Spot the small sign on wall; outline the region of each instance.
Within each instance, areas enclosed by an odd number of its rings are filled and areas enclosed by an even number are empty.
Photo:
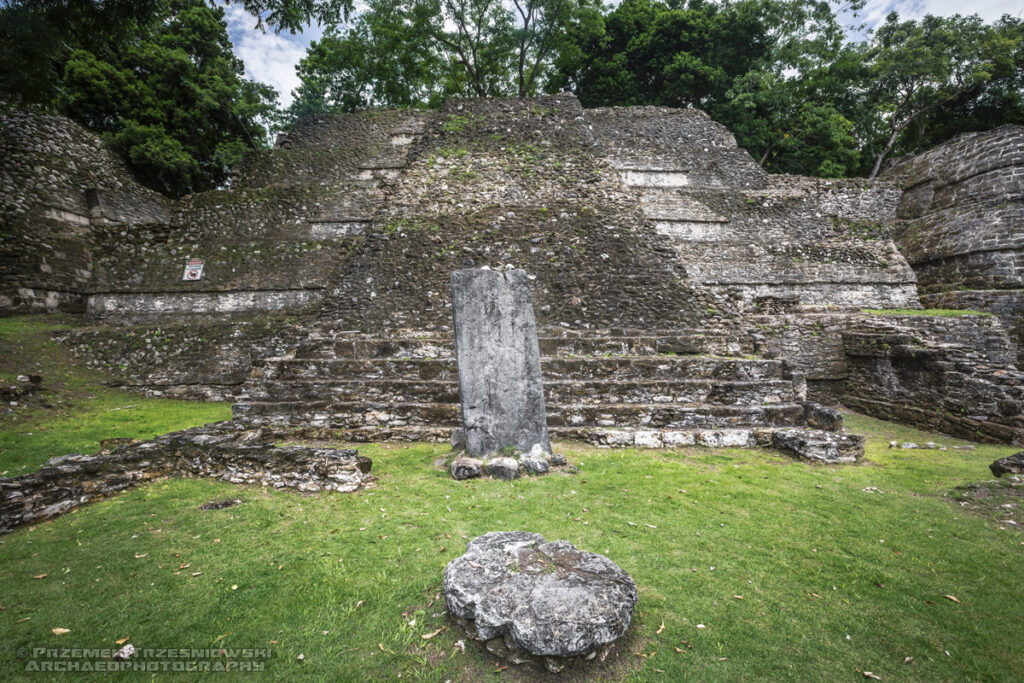
[[[183,278],[184,281],[197,281],[201,279],[205,262],[201,259],[191,258],[186,263]]]

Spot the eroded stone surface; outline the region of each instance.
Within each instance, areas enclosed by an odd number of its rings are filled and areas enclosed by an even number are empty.
[[[518,478],[521,474],[521,467],[519,461],[510,457],[496,457],[486,461],[486,471],[488,475],[498,479],[510,480]]]
[[[1005,474],[1024,474],[1024,451],[1022,451],[1007,457],[998,459],[989,465],[991,472],[997,477],[1001,477]]]
[[[450,467],[451,475],[455,480],[464,480],[481,476],[484,463],[482,460],[465,456],[460,456],[453,460]]]
[[[537,443],[550,452],[536,326],[526,272],[522,270],[469,269],[454,271],[451,277],[452,303],[460,398],[468,453],[479,458],[510,446],[526,452]]]
[[[105,497],[147,481],[167,476],[206,477],[239,484],[258,484],[307,492],[329,491],[352,492],[371,485],[374,479],[370,474],[372,461],[354,451],[295,446],[276,447],[271,432],[264,430],[241,431],[231,423],[218,423],[164,435],[151,440],[123,445],[103,455],[89,456],[75,453],[53,458],[37,471],[17,477],[0,477],[0,533],[5,533],[20,525],[41,521],[64,513],[84,503]]]
[[[548,472],[550,468],[550,464],[548,459],[549,455],[540,444],[535,444],[529,451],[524,453],[520,456],[520,460],[524,469],[531,474],[543,474]]]
[[[853,463],[863,455],[865,438],[860,435],[824,431],[820,430],[790,429],[774,431],[773,438],[775,447],[806,459],[828,463]]]
[[[629,626],[638,595],[635,583],[622,569],[604,556],[579,550],[567,541],[546,542],[542,535],[526,532],[491,532],[468,542],[466,554],[450,562],[444,573],[444,594],[450,611],[475,639],[487,641],[502,637],[511,662],[525,654],[540,657],[584,657],[607,646],[623,635]],[[558,668],[558,664],[545,663],[550,668]]]

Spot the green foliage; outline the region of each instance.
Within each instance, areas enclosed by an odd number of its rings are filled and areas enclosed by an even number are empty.
[[[452,114],[454,115],[449,116],[442,125],[442,129],[446,132],[452,133],[456,132],[460,132],[468,126],[470,122],[469,118],[465,116]]]
[[[267,86],[242,78],[243,65],[232,53],[222,10],[209,7],[204,0],[168,0],[153,4],[150,15],[123,15],[121,23],[97,29],[100,37],[76,32],[43,58],[55,72],[45,78],[37,75],[19,82],[7,78],[2,84],[8,95],[44,104],[101,134],[126,160],[144,183],[171,196],[212,188],[226,180],[230,164],[239,159],[243,150],[266,146],[266,128],[262,122],[273,110],[274,91]],[[30,12],[21,6],[0,10],[0,26],[23,14],[47,27],[55,20],[44,12]],[[30,90],[41,79],[51,86]],[[79,31],[92,25],[85,18]]]
[[[926,16],[919,21],[901,21],[894,11],[877,31],[867,57],[870,79],[867,94],[874,115],[871,127],[874,163],[869,177],[877,175],[883,162],[894,147],[901,133],[918,118],[968,93],[981,93],[994,77],[1009,78],[1015,69],[1015,52],[1021,48],[1021,22],[1004,21],[1000,26],[986,26],[977,15],[944,17]]]
[[[449,96],[533,96],[547,84],[556,59],[571,41],[569,35],[599,15],[597,0],[517,0],[509,5],[491,0],[369,0],[365,10],[347,25],[332,27],[320,41],[313,42],[297,70],[301,80],[294,103],[285,116],[286,125],[309,113],[350,111],[362,106],[437,107]]]
[[[965,131],[989,130],[1004,124],[1019,124],[1024,121],[1024,19],[1005,16],[992,26],[997,33],[1017,45],[1012,50],[1013,67],[1009,71],[995,74],[977,88],[966,91],[932,110],[923,113],[904,132],[897,141],[893,154],[900,155],[924,151]]]

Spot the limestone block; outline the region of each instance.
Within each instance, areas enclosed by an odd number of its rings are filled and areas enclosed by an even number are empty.
[[[546,542],[539,534],[523,532],[492,532],[474,539],[468,544],[466,554],[450,562],[444,573],[444,593],[449,610],[475,638],[485,641],[504,636],[504,646],[511,661],[525,661],[521,655],[550,658],[585,657],[614,642],[628,629],[638,594],[634,580],[607,557],[579,550],[567,541]],[[559,670],[565,663],[557,661],[544,663],[550,670]]]
[[[490,454],[510,445],[526,453],[536,444],[540,444],[546,452],[550,452],[535,322],[527,275],[523,270],[496,271],[487,269],[453,271],[451,278],[455,341],[462,411],[468,454],[479,457]]]

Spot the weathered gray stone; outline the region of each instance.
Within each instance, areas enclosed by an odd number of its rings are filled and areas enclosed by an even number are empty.
[[[804,405],[807,424],[810,428],[831,431],[841,431],[843,421],[842,414],[836,409],[815,403],[808,403]]]
[[[853,463],[864,454],[864,437],[860,435],[801,429],[775,430],[772,443],[775,447],[806,459],[829,463]]]
[[[548,472],[551,467],[547,458],[548,454],[540,444],[535,444],[529,451],[522,454],[520,458],[522,465],[526,471],[532,474],[543,474]]]
[[[461,405],[466,434],[467,451],[474,456],[488,455],[508,446],[513,446],[524,452],[539,442],[546,451],[550,451],[540,367],[540,357],[527,274],[521,270],[498,271],[479,269],[454,271],[451,276],[452,302]]]
[[[466,436],[464,428],[453,428],[449,438],[449,443],[454,451],[466,450]]]
[[[1024,474],[1024,451],[1013,454],[1010,456],[998,459],[989,465],[989,467],[995,477],[1000,477],[1006,474]]]
[[[469,541],[466,554],[450,562],[444,573],[444,593],[449,610],[475,639],[486,641],[501,637],[508,651],[505,657],[514,662],[524,653],[538,657],[585,657],[606,647],[624,634],[629,625],[638,595],[635,583],[622,569],[604,556],[579,550],[567,541],[546,542],[541,535],[524,532],[492,532]],[[565,662],[557,660],[543,663],[550,669],[559,670]]]
[[[486,462],[486,470],[487,474],[497,479],[510,480],[518,478],[521,474],[521,469],[519,461],[510,457],[497,457],[491,459]]]
[[[554,453],[548,456],[548,463],[552,466],[556,467],[563,466],[567,464],[567,458],[562,454]]]
[[[454,459],[451,464],[451,476],[457,480],[463,480],[482,476],[483,461],[478,459],[464,456],[461,456]]]
[[[212,478],[232,483],[262,485],[308,492],[328,491],[351,492],[372,485],[371,460],[353,451],[296,446],[276,447],[272,433],[264,430],[239,431],[237,425],[225,422],[171,433],[147,441],[123,445],[106,454],[92,456],[73,454],[53,458],[37,471],[17,477],[0,477],[0,533],[5,533],[22,524],[34,523],[59,515],[82,504],[161,477],[172,476]]]

